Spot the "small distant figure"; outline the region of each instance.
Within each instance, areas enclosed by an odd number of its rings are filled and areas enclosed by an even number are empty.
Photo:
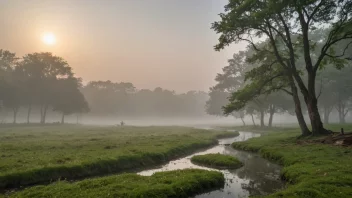
[[[122,120],[120,123],[121,126],[124,126],[125,124]]]

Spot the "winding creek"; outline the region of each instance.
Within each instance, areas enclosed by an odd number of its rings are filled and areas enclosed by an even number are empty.
[[[257,154],[233,149],[229,144],[236,142],[245,141],[251,138],[261,136],[257,133],[247,132],[240,132],[239,136],[233,138],[219,139],[219,144],[207,150],[190,155],[186,157],[171,161],[167,164],[159,168],[142,171],[137,174],[149,176],[156,172],[175,170],[180,169],[195,168],[211,170],[217,170],[191,164],[190,158],[194,155],[199,155],[213,153],[219,153],[234,156],[244,163],[244,166],[235,170],[220,170],[224,173],[225,179],[225,185],[223,189],[217,190],[196,196],[196,198],[238,198],[247,197],[255,195],[264,195],[272,193],[284,187],[284,183],[280,179],[281,166],[275,164],[261,157]]]

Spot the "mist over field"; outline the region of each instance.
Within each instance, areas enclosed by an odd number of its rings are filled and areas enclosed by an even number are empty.
[[[97,198],[187,198],[233,198],[256,197],[285,198],[345,198],[352,196],[352,0],[132,0],[0,0],[0,198],[50,198],[54,197]]]

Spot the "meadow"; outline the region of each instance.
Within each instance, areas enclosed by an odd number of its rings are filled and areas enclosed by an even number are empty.
[[[251,139],[245,142],[238,142],[231,144],[235,148],[249,151],[258,152],[264,157],[275,161],[284,166],[282,173],[282,178],[288,182],[287,188],[274,194],[267,197],[304,197],[317,198],[348,197],[352,197],[352,152],[351,147],[346,147],[328,144],[323,144],[316,140],[325,137],[315,137],[297,138],[300,136],[299,129],[288,128],[276,129],[260,137]],[[352,131],[352,125],[330,125],[327,128],[337,131],[342,127],[347,131]]]
[[[185,170],[180,170],[156,173],[151,176],[142,176],[129,173],[105,177],[91,179],[87,179],[82,181],[71,183],[64,181],[45,186],[38,186],[26,189],[17,193],[10,195],[10,197],[23,198],[21,197],[31,198],[35,198],[39,197],[43,198],[56,197],[90,197],[94,198],[99,197],[121,197],[125,198],[134,197],[151,197],[155,198],[176,197],[188,197],[217,188],[224,187],[224,175],[220,172],[195,169],[187,169]]]
[[[30,185],[53,182],[59,180],[75,180],[93,176],[97,176],[106,175],[112,173],[118,173],[159,165],[168,161],[191,153],[199,149],[208,147],[217,143],[217,138],[238,135],[238,133],[232,132],[211,131],[207,130],[182,127],[96,127],[90,126],[61,125],[57,126],[27,126],[5,127],[0,127],[0,189],[5,189]]]

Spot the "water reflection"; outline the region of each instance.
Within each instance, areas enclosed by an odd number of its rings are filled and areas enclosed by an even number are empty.
[[[137,174],[149,176],[156,172],[190,168],[196,168],[210,170],[216,170],[195,165],[190,162],[190,158],[194,155],[198,155],[212,153],[218,153],[235,156],[244,163],[244,166],[239,169],[233,170],[222,170],[226,180],[224,188],[219,190],[213,191],[212,192],[196,196],[198,198],[221,198],[246,197],[256,195],[265,195],[274,192],[284,186],[280,179],[279,174],[281,170],[281,167],[268,161],[253,153],[236,150],[229,146],[224,146],[233,142],[244,141],[251,138],[260,136],[260,134],[248,132],[240,132],[240,136],[233,138],[228,138],[219,140],[219,145],[205,151],[201,152],[176,160],[172,161],[158,169],[153,169],[140,172]]]

